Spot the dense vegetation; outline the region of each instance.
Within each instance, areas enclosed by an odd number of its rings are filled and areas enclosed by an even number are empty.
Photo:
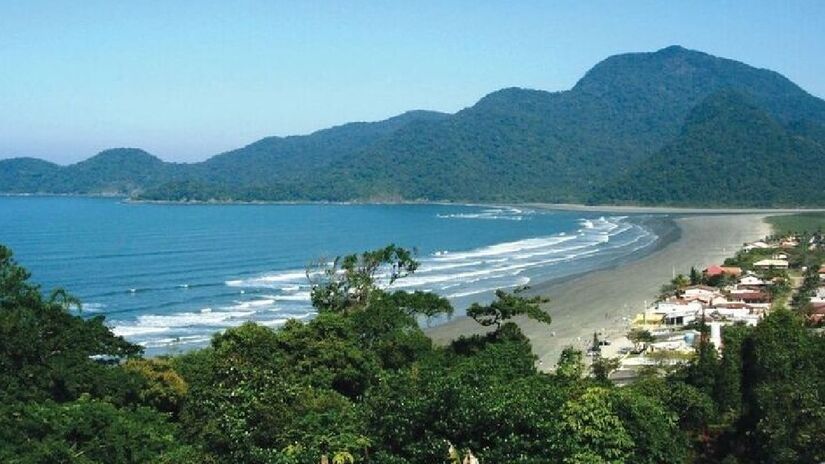
[[[693,362],[662,377],[653,371],[628,387],[616,388],[604,379],[610,363],[594,363],[594,377],[586,376],[580,351],[565,349],[555,374],[538,373],[530,344],[511,319],[520,315],[551,322],[537,307],[539,301],[501,292],[491,305],[473,305],[471,315],[492,329],[487,335],[462,338],[445,347],[435,347],[419,328],[417,319],[452,312],[449,302],[430,293],[387,292],[375,286],[379,274],[390,268],[389,279],[400,279],[416,271],[417,264],[408,251],[391,246],[377,251],[344,257],[313,274],[312,300],[319,314],[309,322],[291,321],[277,331],[250,323],[216,334],[207,348],[168,358],[143,359],[140,348],[112,335],[100,317],[82,318],[69,313],[77,302],[62,291],[44,297],[6,248],[0,247],[0,461],[11,463],[237,463],[319,463],[325,456],[334,463],[454,463],[470,450],[484,463],[653,463],[720,462],[811,463],[825,460],[825,408],[820,400],[825,390],[825,339],[807,330],[793,313],[779,310],[754,329],[736,326],[726,330],[724,351],[702,342]]]
[[[690,113],[681,135],[664,149],[645,160],[628,174],[609,185],[594,197],[596,202],[624,202],[653,204],[686,205],[706,204],[718,206],[792,206],[800,204],[825,205],[825,191],[822,187],[825,171],[825,139],[812,138],[809,132],[785,128],[778,120],[756,105],[749,96],[734,91],[724,90],[710,96]]]
[[[803,233],[825,232],[825,213],[821,212],[812,212],[808,213],[802,213],[787,215],[771,216],[765,219],[770,224],[777,235],[783,235]]]
[[[822,175],[808,170],[822,165],[825,142],[825,104],[777,73],[675,46],[655,52],[615,55],[594,66],[570,91],[555,92],[510,88],[491,93],[471,107],[451,115],[416,110],[381,122],[347,124],[305,136],[268,138],[197,164],[167,164],[141,151],[120,149],[102,153],[84,162],[65,167],[29,159],[0,160],[0,192],[105,193],[129,194],[152,200],[437,200],[641,203],[764,205],[782,204],[825,205],[821,191],[811,187]],[[804,189],[776,189],[804,178]],[[726,88],[743,97],[735,100]],[[722,171],[713,175],[718,163]]]

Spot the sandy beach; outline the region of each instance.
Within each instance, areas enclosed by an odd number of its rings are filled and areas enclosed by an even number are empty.
[[[562,349],[567,346],[586,348],[594,331],[602,331],[609,337],[616,337],[628,332],[628,321],[656,297],[659,289],[674,273],[688,273],[691,266],[702,268],[720,262],[737,251],[744,242],[753,241],[771,233],[770,227],[763,219],[772,213],[755,213],[695,215],[684,216],[674,220],[679,230],[678,236],[654,252],[638,260],[610,269],[595,271],[561,282],[534,283],[531,291],[551,298],[545,309],[554,317],[550,326],[524,319],[516,321],[530,339],[543,371],[553,368]],[[442,325],[427,329],[427,333],[438,343],[445,343],[462,335],[484,332],[474,321],[461,315]]]

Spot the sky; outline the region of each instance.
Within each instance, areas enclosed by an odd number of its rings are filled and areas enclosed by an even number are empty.
[[[593,65],[612,54],[655,50],[676,44],[778,71],[818,97],[825,97],[825,2],[819,1],[628,1],[395,1],[127,1],[93,0],[74,1],[0,0],[0,158],[34,156],[64,164],[76,162],[110,147],[140,147],[167,161],[198,161],[267,136],[303,134],[344,122],[380,120],[415,108],[454,112],[473,104],[490,91],[513,86],[549,90],[568,90]]]

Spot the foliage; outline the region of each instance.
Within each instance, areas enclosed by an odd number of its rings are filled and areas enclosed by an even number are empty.
[[[825,232],[825,213],[821,212],[807,212],[788,215],[770,216],[765,219],[771,226],[775,234],[782,236],[790,234],[813,233],[818,232],[820,233]]]
[[[317,269],[307,269],[307,276],[312,285],[312,303],[319,311],[348,312],[362,308],[369,303],[369,298],[375,291],[379,291],[376,280],[378,271],[385,271],[384,279],[389,286],[398,279],[415,272],[419,264],[414,260],[410,251],[394,245],[390,245],[382,249],[338,257],[331,264],[321,263]]]
[[[528,298],[520,296],[520,292],[526,289],[518,289],[511,294],[503,290],[495,290],[495,300],[489,304],[485,305],[474,303],[467,309],[467,315],[485,327],[495,325],[498,332],[501,328],[503,323],[514,317],[522,315],[542,323],[550,324],[552,320],[551,316],[540,308],[540,304],[550,300],[539,296]]]
[[[590,367],[593,376],[595,380],[603,382],[609,381],[609,375],[621,366],[620,360],[617,358],[609,358],[598,356],[593,361]]]
[[[634,351],[638,352],[642,349],[643,345],[654,342],[655,338],[649,330],[638,328],[633,328],[628,332],[627,336],[628,340],[634,344]]]
[[[141,463],[157,461],[180,446],[175,439],[175,426],[167,422],[165,415],[149,408],[120,409],[109,403],[83,396],[77,400],[61,404],[49,400],[42,403],[36,403],[3,405],[0,415],[0,461],[10,463],[44,463],[61,462],[84,463]]]
[[[322,462],[410,464],[449,463],[449,450],[470,450],[483,463],[542,464],[548,462],[670,463],[731,461],[750,462],[822,462],[825,416],[820,397],[825,388],[825,339],[805,328],[798,314],[777,310],[756,327],[725,327],[721,352],[704,340],[692,361],[666,377],[644,376],[628,387],[616,388],[606,379],[616,362],[598,357],[592,365],[593,378],[586,377],[582,353],[570,347],[563,351],[554,374],[539,373],[530,343],[512,319],[538,310],[539,301],[503,292],[488,307],[476,306],[476,316],[498,330],[459,339],[444,347],[434,346],[421,330],[417,319],[450,312],[449,302],[429,293],[382,290],[381,269],[388,263],[406,262],[398,276],[415,270],[405,250],[390,247],[340,260],[335,276],[337,296],[315,300],[320,313],[309,321],[291,320],[278,330],[248,322],[215,335],[209,347],[168,358],[142,359],[140,349],[111,334],[99,317],[82,318],[66,309],[77,301],[64,291],[45,298],[5,248],[0,248],[0,392],[0,461],[14,463],[111,463],[115,462],[297,464]],[[634,340],[650,340],[650,333],[637,332]],[[107,354],[107,363],[93,361],[94,354]]]
[[[580,397],[568,400],[561,410],[558,446],[558,450],[562,458],[561,462],[570,463],[591,462],[620,463],[629,461],[634,443],[615,410],[615,401],[612,397],[609,390],[601,387],[588,388]]]

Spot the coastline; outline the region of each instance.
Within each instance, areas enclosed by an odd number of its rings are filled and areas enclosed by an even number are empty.
[[[530,340],[542,370],[550,370],[554,367],[563,348],[570,345],[585,350],[595,331],[600,331],[609,339],[624,335],[629,328],[629,321],[657,296],[659,288],[671,277],[673,272],[686,274],[692,265],[700,269],[722,261],[740,248],[744,242],[753,241],[770,234],[771,228],[764,220],[770,213],[763,211],[757,213],[715,214],[694,214],[671,218],[677,229],[670,238],[664,237],[657,249],[636,259],[610,267],[563,279],[532,284],[531,292],[551,298],[545,309],[552,317],[554,321],[549,326],[524,318],[515,320]],[[467,316],[458,316],[443,324],[424,330],[437,344],[445,344],[462,335],[480,334],[487,332]]]

